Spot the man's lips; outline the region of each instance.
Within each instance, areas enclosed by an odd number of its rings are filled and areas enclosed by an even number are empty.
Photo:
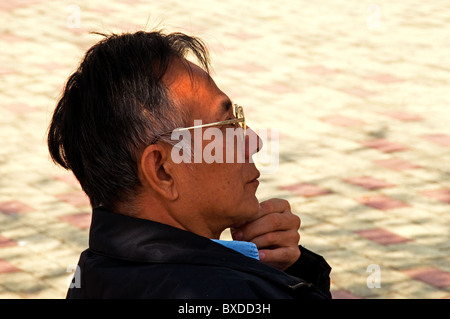
[[[257,182],[259,183],[258,178],[260,177],[260,173],[258,172],[255,178],[249,181],[248,183],[252,183]]]

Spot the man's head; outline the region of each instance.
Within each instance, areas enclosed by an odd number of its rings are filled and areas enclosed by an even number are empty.
[[[71,169],[89,198],[93,207],[105,206],[113,211],[127,213],[123,207],[132,207],[137,216],[164,222],[208,236],[214,236],[225,227],[244,222],[258,212],[258,202],[255,196],[259,171],[248,160],[259,148],[259,139],[256,146],[245,150],[246,163],[177,163],[172,160],[171,151],[174,143],[169,136],[158,136],[163,132],[170,132],[176,128],[192,126],[195,119],[210,123],[228,119],[233,116],[230,99],[215,84],[209,75],[209,61],[206,48],[200,40],[178,33],[165,35],[159,32],[138,32],[133,34],[111,35],[89,49],[78,69],[69,79],[54,113],[49,130],[48,141],[50,153],[55,162],[67,169]],[[185,59],[187,53],[192,53],[200,63],[201,68]],[[249,129],[249,134],[256,134]],[[205,232],[205,227],[212,231]]]

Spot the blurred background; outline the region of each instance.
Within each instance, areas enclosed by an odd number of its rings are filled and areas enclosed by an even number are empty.
[[[245,107],[247,122],[253,128],[277,128],[280,139],[266,142],[279,147],[277,170],[263,175],[257,195],[261,201],[273,197],[289,199],[294,212],[302,218],[301,244],[325,257],[332,267],[332,292],[334,298],[450,298],[450,58],[450,2],[442,0],[433,1],[287,0],[260,1],[252,0],[161,0],[81,1],[3,0],[0,6],[0,298],[64,298],[72,272],[82,250],[86,249],[91,212],[88,201],[72,174],[57,167],[50,161],[46,145],[46,132],[52,112],[67,78],[77,67],[86,50],[102,38],[88,32],[117,33],[159,29],[182,32],[203,38],[212,53],[213,76],[218,86],[234,100]]]

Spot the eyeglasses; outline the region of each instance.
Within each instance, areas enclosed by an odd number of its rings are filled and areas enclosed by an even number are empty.
[[[233,112],[235,119],[232,119],[216,122],[200,125],[182,128],[178,128],[171,131],[166,132],[156,135],[151,144],[155,144],[162,136],[176,132],[184,131],[199,128],[210,127],[215,126],[232,125],[238,124],[243,131],[243,140],[245,140],[246,132],[246,127],[245,118],[244,114],[243,107],[236,104],[234,104]]]

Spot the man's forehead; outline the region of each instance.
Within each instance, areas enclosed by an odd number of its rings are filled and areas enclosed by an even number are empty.
[[[198,117],[207,110],[214,113],[218,116],[228,112],[232,106],[229,97],[218,88],[213,80],[208,73],[199,66],[185,59],[174,59],[171,63],[163,79],[163,81],[168,88],[172,97],[178,101],[183,107],[188,108],[188,113]]]
[[[170,62],[167,70],[163,78],[163,81],[167,87],[171,88],[175,88],[179,86],[196,85],[203,82],[213,82],[211,77],[207,72],[197,65],[186,59],[182,58],[173,58]]]

